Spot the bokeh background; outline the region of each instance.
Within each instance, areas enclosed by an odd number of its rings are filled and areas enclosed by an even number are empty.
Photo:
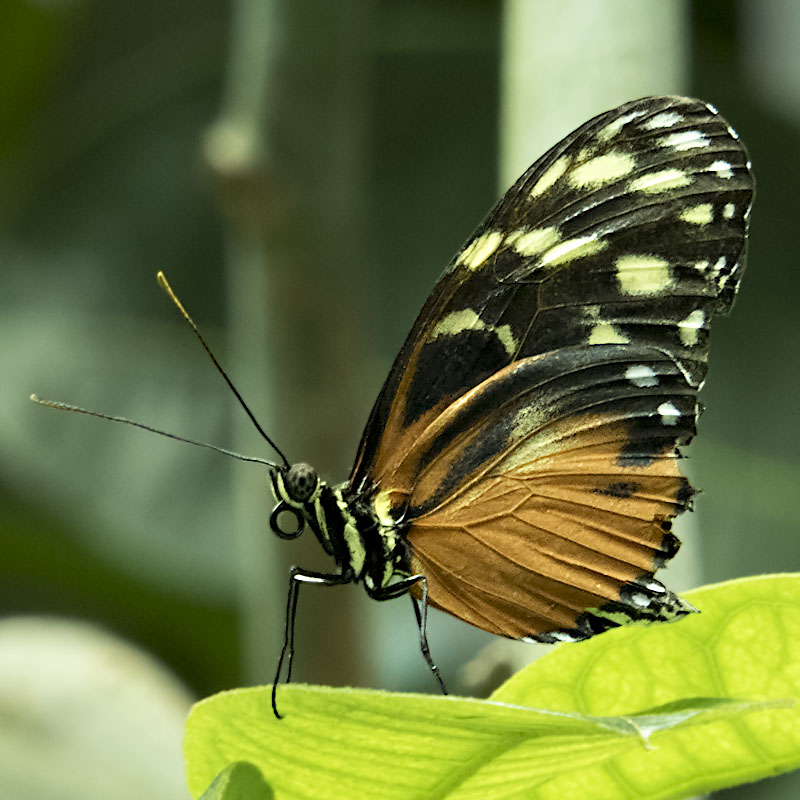
[[[692,480],[704,490],[683,530],[687,546],[665,577],[673,588],[800,567],[800,406],[800,279],[795,238],[800,205],[800,6],[790,0],[595,0],[416,0],[238,0],[4,0],[0,10],[0,555],[0,782],[21,800],[55,797],[184,797],[179,751],[180,723],[190,700],[230,687],[271,681],[281,640],[288,567],[327,568],[315,541],[279,542],[267,530],[272,501],[262,468],[120,426],[33,406],[31,391],[257,455],[271,457],[154,278],[162,268],[265,427],[293,461],[308,460],[333,482],[346,478],[365,419],[395,353],[440,271],[503,190],[541,152],[588,117],[639,95],[685,92],[715,103],[749,147],[758,182],[748,269],[733,316],[715,321],[705,414],[691,452]],[[409,602],[372,603],[360,587],[310,590],[299,599],[297,680],[425,691],[436,689],[420,656]],[[453,689],[481,694],[534,649],[512,649],[433,611],[429,631],[432,651]],[[790,776],[719,797],[795,798],[799,783]]]

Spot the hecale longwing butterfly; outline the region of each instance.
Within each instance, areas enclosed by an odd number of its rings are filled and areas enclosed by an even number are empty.
[[[284,644],[272,696],[286,655],[290,678],[299,585],[362,582],[369,596],[380,601],[410,593],[418,622],[423,656],[445,690],[426,645],[426,612],[429,605],[496,635],[537,642],[578,641],[629,622],[672,621],[696,610],[654,578],[654,572],[674,556],[681,544],[671,531],[671,520],[690,506],[694,491],[679,469],[680,447],[692,441],[701,408],[696,398],[706,376],[711,316],[730,310],[742,275],[754,181],[747,155],[735,132],[711,105],[690,98],[659,96],[632,101],[589,120],[536,161],[505,194],[440,277],[396,358],[367,422],[349,480],[330,487],[309,464],[298,463],[268,464],[277,504],[270,518],[271,529],[282,538],[296,538],[308,525],[336,566],[330,573],[291,569]]]

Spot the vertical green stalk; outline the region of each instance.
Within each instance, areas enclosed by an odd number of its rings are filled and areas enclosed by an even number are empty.
[[[682,94],[688,90],[689,10],[684,0],[557,0],[506,0],[503,24],[503,63],[501,71],[501,99],[500,172],[503,189],[512,183],[530,163],[571,130],[594,115],[634,98],[655,94]],[[670,569],[669,586],[681,590],[701,583],[699,531],[690,515],[684,515],[675,526],[685,546]]]
[[[227,79],[220,114],[205,138],[205,155],[218,180],[221,204],[225,215],[225,284],[228,304],[228,360],[233,375],[268,432],[280,439],[275,431],[276,369],[270,347],[268,311],[271,305],[271,280],[274,267],[269,242],[269,180],[273,159],[267,131],[268,112],[273,102],[275,65],[280,55],[283,36],[281,22],[282,0],[238,0],[234,3]],[[244,675],[245,681],[268,681],[280,647],[282,611],[285,601],[288,560],[271,540],[266,519],[271,503],[265,472],[235,464],[232,482],[234,513],[230,528],[238,551],[240,601]],[[234,439],[238,448],[250,452],[264,452],[264,444],[256,437],[247,419],[234,408]],[[265,457],[279,459],[270,451]]]
[[[506,0],[504,9],[501,99],[501,183],[507,188],[532,161],[579,124],[594,115],[634,98],[652,94],[679,94],[687,91],[689,38],[689,10],[685,0],[542,0]]]
[[[361,361],[358,305],[365,142],[365,87],[368,69],[370,2],[350,0],[328,5],[311,0],[237,0],[234,11],[228,76],[220,115],[206,137],[206,158],[217,176],[222,207],[226,217],[226,276],[231,370],[262,419],[262,424],[292,461],[309,461],[334,483],[343,480],[357,441],[359,420],[351,418]],[[249,681],[269,680],[281,645],[289,566],[293,561],[312,569],[333,569],[309,531],[297,545],[279,541],[268,531],[267,516],[273,503],[263,472],[235,466],[233,527],[239,544],[245,677]],[[348,610],[348,591],[313,587],[301,592],[297,628],[300,650],[297,677],[324,682],[358,682],[365,660],[357,644],[358,629]],[[236,446],[251,452],[261,444],[242,415],[236,412]]]

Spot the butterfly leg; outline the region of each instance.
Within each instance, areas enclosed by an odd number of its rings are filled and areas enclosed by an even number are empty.
[[[427,636],[427,612],[428,608],[427,597],[427,582],[423,576],[421,579],[422,589],[422,598],[421,602],[412,595],[410,595],[414,609],[419,631],[421,652],[430,670],[436,679],[443,694],[447,696],[448,692],[437,665],[433,662],[428,643]]]
[[[273,713],[277,719],[283,719],[282,715],[278,711],[276,701],[277,687],[284,662],[288,653],[286,682],[290,683],[294,652],[294,632],[298,597],[300,585],[306,583],[328,586],[343,585],[352,582],[352,575],[349,570],[339,573],[324,573],[309,571],[296,567],[292,567],[290,573],[285,622],[284,644],[281,651],[271,692],[271,702]]]
[[[448,694],[447,690],[438,668],[431,656],[427,638],[427,581],[423,575],[414,575],[380,589],[368,590],[369,596],[376,600],[386,600],[393,599],[403,594],[408,593],[411,587],[419,583],[422,587],[422,597],[421,602],[410,594],[418,626],[420,638],[420,648],[423,656],[430,670],[436,679],[443,694]]]

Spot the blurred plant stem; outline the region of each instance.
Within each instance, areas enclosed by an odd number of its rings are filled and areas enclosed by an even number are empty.
[[[217,179],[221,207],[226,219],[226,285],[231,373],[266,429],[292,461],[307,460],[326,473],[333,467],[341,469],[353,452],[342,441],[355,438],[348,416],[352,417],[353,367],[359,369],[355,312],[358,282],[352,272],[359,260],[361,121],[365,116],[358,87],[363,73],[360,0],[323,7],[307,0],[237,0],[234,9],[227,81],[220,114],[205,138],[205,156]],[[239,550],[244,677],[248,682],[270,681],[281,644],[289,565],[295,561],[330,570],[330,562],[314,563],[319,547],[309,532],[297,549],[277,540],[266,526],[273,500],[263,471],[234,466],[235,529]],[[316,659],[300,658],[298,677],[305,680],[358,682],[361,660],[353,644],[355,626],[347,622],[347,592],[322,589],[319,600],[304,594],[298,619],[298,640],[311,642]],[[252,453],[255,438],[247,420],[235,409],[237,447]],[[324,602],[324,620],[313,606]]]
[[[270,306],[271,271],[274,267],[263,205],[271,159],[267,130],[267,115],[274,90],[275,63],[283,34],[279,22],[282,0],[240,0],[234,3],[227,77],[221,112],[205,137],[205,156],[218,181],[221,204],[226,217],[225,280],[228,304],[228,360],[241,388],[260,412],[262,425],[272,433],[275,429],[274,365],[267,330],[267,313]],[[268,539],[264,516],[267,483],[260,471],[235,469],[232,483],[235,514],[231,524],[238,551],[243,678],[250,683],[272,679],[268,672],[281,643],[280,609],[284,601],[287,565],[279,550]],[[234,430],[236,446],[246,450],[252,440],[249,424],[236,407]]]

